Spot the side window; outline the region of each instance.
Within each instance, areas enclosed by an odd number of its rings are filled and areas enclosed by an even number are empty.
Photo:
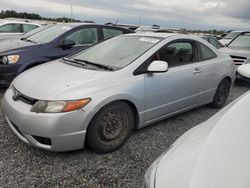
[[[201,43],[199,43],[200,49],[200,55],[201,61],[209,60],[217,57],[217,55],[209,48],[203,44]]]
[[[0,26],[0,33],[5,33],[3,32],[10,33],[19,33],[20,31],[20,24],[5,24],[7,25]]]
[[[196,62],[196,46],[194,42],[190,41],[177,41],[170,44],[168,44],[155,53],[152,57],[151,55],[150,62],[151,62],[155,60],[160,60],[168,62],[169,67],[173,67],[182,65],[189,64],[195,62]]]
[[[30,31],[33,30],[39,26],[28,24],[23,24],[23,32],[25,33]]]
[[[76,45],[85,44],[93,44],[97,42],[98,41],[98,37],[97,30],[96,28],[84,28],[72,33],[66,37],[66,39],[74,41]]]
[[[115,29],[113,29],[103,28],[103,32],[104,38],[105,39],[111,38],[116,36],[119,35],[123,34],[123,31]]]
[[[195,62],[195,46],[193,42],[185,41],[178,41],[167,45],[158,51],[154,56],[153,60],[162,60],[168,62],[170,68],[171,67],[172,67],[190,63]]]

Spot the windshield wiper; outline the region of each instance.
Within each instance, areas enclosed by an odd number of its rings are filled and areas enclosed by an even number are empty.
[[[62,59],[62,60],[68,62],[66,63],[71,62],[69,63],[77,65],[81,67],[85,67],[86,64],[80,63],[77,61],[73,59],[70,59],[65,57],[63,58]]]
[[[82,63],[87,64],[93,65],[100,68],[111,71],[113,71],[115,70],[111,67],[107,65],[100,64],[92,62],[86,60],[78,59],[72,59],[74,60]]]

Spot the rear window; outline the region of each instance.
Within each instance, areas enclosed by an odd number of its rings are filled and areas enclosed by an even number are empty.
[[[246,35],[241,35],[239,36],[228,45],[228,47],[230,47],[235,48],[233,47],[240,48],[245,48],[249,49],[250,47],[250,34],[244,34]]]
[[[233,32],[229,33],[229,34],[225,36],[225,39],[233,39],[239,35],[240,35],[240,32]]]

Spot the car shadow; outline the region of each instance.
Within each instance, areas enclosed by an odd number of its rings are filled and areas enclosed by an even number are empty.
[[[250,87],[250,82],[242,80],[236,80],[234,84],[235,85],[241,87]]]

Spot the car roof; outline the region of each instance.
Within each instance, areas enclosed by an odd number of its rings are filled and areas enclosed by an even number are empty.
[[[84,26],[84,25],[89,26],[87,25],[100,26],[114,28],[124,29],[125,30],[130,30],[122,27],[116,26],[112,26],[100,24],[93,23],[79,22],[73,22],[71,23],[58,23],[55,25],[60,25],[73,27]]]
[[[40,24],[31,22],[19,21],[4,20],[3,20],[0,20],[0,25],[12,23],[16,24],[15,23],[19,24],[17,23],[22,24],[27,24],[40,26]]]
[[[74,22],[70,23],[58,23],[55,25],[62,25],[74,27],[85,25],[95,25],[91,23]]]
[[[162,33],[148,32],[149,33],[145,32],[146,33],[142,32],[138,32],[140,33],[127,34],[133,36],[139,36],[152,37],[167,38],[169,37],[178,35],[179,36],[187,36],[187,35],[175,33]]]
[[[122,27],[116,26],[112,26],[100,24],[93,23],[79,22],[74,22],[70,23],[58,23],[54,25],[57,25],[68,26],[72,28],[72,29],[78,27],[86,25],[87,26],[92,26],[90,25],[95,26],[100,26],[110,28],[116,28],[120,30],[127,31],[128,34],[129,33],[130,33],[133,32],[132,33],[134,32],[132,30]],[[131,31],[131,32],[129,32],[128,31]]]
[[[232,33],[237,32],[239,33],[248,32],[250,32],[250,30],[235,30],[228,33]]]

